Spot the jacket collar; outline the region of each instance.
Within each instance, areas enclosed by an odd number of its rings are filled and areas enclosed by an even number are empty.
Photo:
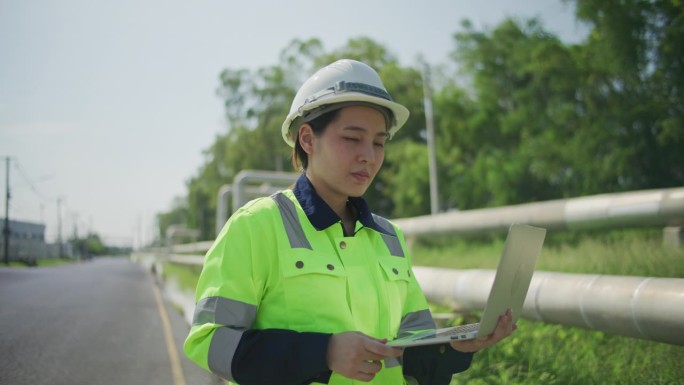
[[[318,195],[310,181],[303,172],[294,184],[293,192],[300,205],[307,216],[311,224],[319,231],[323,230],[341,221],[341,219],[325,201]],[[374,221],[372,214],[365,200],[361,197],[349,197],[348,202],[353,208],[357,214],[357,219],[363,226],[385,234],[391,235]]]

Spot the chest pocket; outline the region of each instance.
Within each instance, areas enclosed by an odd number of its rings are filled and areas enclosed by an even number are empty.
[[[282,288],[286,306],[287,322],[290,328],[299,331],[310,331],[333,332],[336,326],[345,325],[349,320],[349,306],[347,300],[347,274],[343,266],[335,255],[317,253],[306,250],[292,249],[282,255],[280,260],[282,277]]]
[[[406,259],[392,256],[386,256],[380,258],[378,263],[385,281],[386,300],[388,308],[387,311],[389,318],[390,335],[395,335],[397,334],[406,301],[409,284],[411,280],[411,273]]]

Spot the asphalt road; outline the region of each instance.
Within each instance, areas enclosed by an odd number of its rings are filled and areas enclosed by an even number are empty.
[[[223,383],[189,361],[182,353],[182,344],[189,328],[179,312],[163,300],[152,276],[144,271],[141,267],[125,258],[97,258],[93,261],[53,267],[19,269],[0,267],[0,385],[70,384],[105,385],[162,385],[213,385]]]

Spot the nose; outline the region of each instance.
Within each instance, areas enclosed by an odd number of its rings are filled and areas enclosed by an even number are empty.
[[[376,160],[376,152],[374,144],[372,143],[366,143],[365,145],[361,146],[358,157],[360,162],[365,163],[374,163]]]

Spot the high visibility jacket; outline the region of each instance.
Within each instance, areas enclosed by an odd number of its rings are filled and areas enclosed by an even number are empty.
[[[402,233],[387,220],[369,213],[363,201],[354,236],[345,236],[340,222],[322,229],[315,228],[292,190],[285,190],[270,197],[258,199],[247,204],[231,217],[206,256],[196,292],[196,309],[192,326],[184,346],[186,355],[201,366],[229,380],[241,380],[246,385],[251,381],[267,383],[307,383],[352,384],[356,382],[328,370],[325,355],[330,334],[348,331],[358,331],[376,338],[394,339],[402,332],[435,328],[425,299],[413,274]],[[380,372],[376,374],[372,384],[405,384],[405,377],[398,359],[386,359]],[[456,352],[448,359],[460,361],[451,365],[450,373],[469,367],[471,355]],[[314,199],[321,201],[303,175],[294,187],[311,193]]]

